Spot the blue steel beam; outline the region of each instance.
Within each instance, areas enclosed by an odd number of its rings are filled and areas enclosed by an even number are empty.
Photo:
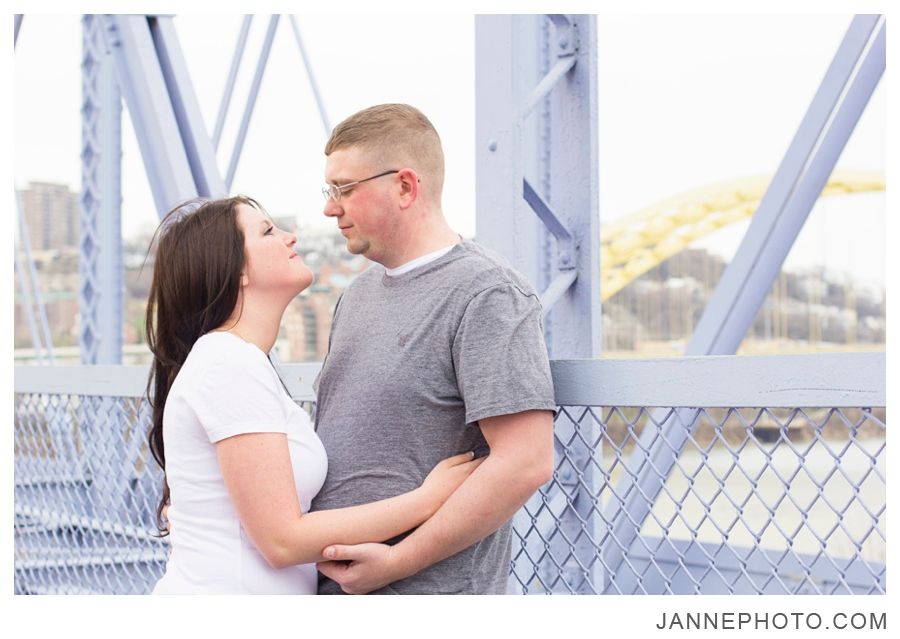
[[[742,242],[711,297],[686,350],[686,355],[721,355],[735,353],[770,290],[794,242],[833,169],[885,68],[885,20],[877,15],[862,15],[854,18],[804,118],[756,212]]]
[[[599,234],[597,173],[596,24],[590,16],[480,16],[476,18],[476,151],[477,239],[502,254],[541,291],[548,349],[553,357],[597,357],[600,345]],[[592,452],[588,445],[597,435],[561,415],[555,423],[556,448],[559,460],[554,482],[543,497],[533,499],[526,509],[563,508],[556,531],[548,534],[551,554],[565,558],[558,569],[565,574],[564,584],[576,584],[577,592],[596,592],[602,577],[593,559],[597,509],[592,497],[599,489],[590,461]],[[546,584],[561,584],[551,573],[539,577]],[[548,235],[557,238],[555,252],[549,242]],[[540,117],[531,117],[540,104]]]
[[[568,308],[549,315],[546,324],[547,347],[553,357],[588,357],[600,355],[599,282],[593,275],[599,268],[599,228],[597,168],[596,34],[593,20],[588,17],[551,15],[552,33],[544,16],[480,16],[476,18],[476,88],[477,102],[476,145],[477,239],[504,255],[516,268],[523,272],[537,289],[544,291],[545,313],[564,304]],[[548,69],[543,75],[538,70],[539,42],[543,43]],[[547,230],[556,238],[556,251],[545,249]],[[580,281],[564,271],[574,268],[577,273],[591,273]],[[541,118],[528,117],[540,103],[545,105]],[[528,204],[544,224],[540,224],[524,204]],[[517,182],[522,191],[508,191]]]
[[[171,16],[148,17],[150,28],[162,73],[165,80],[173,110],[198,196],[206,198],[223,198],[227,192],[216,163],[214,148],[208,135],[192,85]]]
[[[254,108],[278,25],[279,15],[271,16],[252,82],[248,98],[226,174],[225,185],[230,190],[244,144]]]
[[[116,62],[119,82],[132,120],[158,213],[161,217],[176,204],[197,197],[222,197],[227,191],[215,161],[215,151],[206,131],[170,16],[104,15],[108,45]]]
[[[562,225],[570,231],[572,240],[557,237],[555,259],[549,238],[545,238],[544,268],[551,279],[541,300],[554,303],[544,320],[549,351],[554,359],[597,358],[601,353],[601,323],[599,244],[600,236],[598,142],[597,61],[596,16],[571,15],[549,15],[543,34],[543,46],[549,78],[574,58],[575,64],[556,79],[552,90],[547,94],[542,135],[542,198],[556,213]],[[567,507],[557,525],[558,533],[551,543],[552,551],[571,553],[564,566],[566,583],[577,585],[576,592],[590,594],[602,591],[605,580],[601,562],[596,561],[594,542],[598,537],[601,476],[592,459],[603,454],[603,443],[597,422],[578,423],[562,412],[556,419],[554,428],[558,461],[554,475],[558,491],[566,495]],[[560,289],[565,290],[555,302],[549,296]]]
[[[546,316],[553,307],[572,286],[579,275],[574,269],[562,270],[558,275],[556,275],[544,291],[540,296],[540,300],[542,307],[542,316],[546,322]]]
[[[574,66],[577,60],[575,55],[577,50],[577,33],[570,16],[563,14],[547,14],[547,18],[554,28],[553,36],[556,40],[553,53],[555,59],[549,60],[550,44],[550,34],[546,20],[542,25],[541,33],[543,60],[545,68],[542,78],[535,88],[531,90],[520,113],[520,118],[524,119],[544,100],[553,88]]]
[[[316,82],[312,66],[306,51],[295,15],[290,15],[290,21],[293,33],[301,55],[313,95],[317,105],[322,122],[326,138],[330,136],[331,128],[328,116]]]
[[[81,321],[79,341],[82,364],[117,364],[122,362],[123,322],[123,269],[121,231],[121,96],[115,75],[114,61],[108,52],[103,36],[102,18],[87,14],[83,18],[82,98],[82,191],[80,197],[80,301],[79,306]]]
[[[83,107],[83,128],[80,260],[81,355],[83,363],[121,363],[122,350],[123,302],[123,272],[121,238],[121,88],[129,108],[159,216],[178,203],[196,197],[222,197],[226,192],[215,162],[215,153],[204,126],[170,16],[84,16]]]
[[[103,16],[85,15],[83,19],[82,106],[82,171],[80,259],[80,309],[81,323],[79,341],[82,364],[122,364],[124,292],[121,223],[121,125],[122,97],[116,77],[115,61],[109,51],[104,35]],[[110,397],[93,397],[84,402],[85,413],[92,417],[81,427],[81,436],[97,442],[98,449],[116,458],[121,458],[121,436],[127,422],[117,400]],[[109,516],[120,510],[123,485],[118,479],[121,471],[105,472],[99,459],[84,459],[84,468],[93,479],[89,490],[93,497],[93,514]],[[57,432],[72,433],[66,410],[51,418],[52,426]]]
[[[573,241],[572,234],[555,212],[534,189],[526,178],[523,181],[523,197],[550,233],[557,238],[560,269],[567,270],[575,267],[572,263]]]
[[[241,30],[240,30],[226,84],[215,125],[212,141],[214,148],[218,149],[231,100],[237,76],[243,56],[253,16],[251,15],[245,15],[242,22]]]
[[[576,60],[575,56],[571,54],[567,54],[558,58],[553,66],[531,93],[528,97],[525,104],[520,113],[522,119],[526,118],[548,95],[556,84],[575,66]]]
[[[532,15],[484,15],[475,17],[476,75],[476,240],[500,253],[527,278],[539,292],[546,285],[542,277],[542,264],[534,257],[541,254],[542,226],[522,196],[522,183],[526,176],[537,182],[540,160],[538,123],[535,119],[525,120],[519,117],[520,106],[530,91],[540,80],[540,54],[538,45],[543,17]]]
[[[554,246],[553,237],[544,224],[541,228],[540,237],[540,251],[532,259],[540,266],[540,278],[541,302],[556,302],[569,288],[575,282],[560,281],[559,275],[555,276],[554,259],[559,256],[558,243]],[[549,100],[545,99],[541,101],[539,113],[535,118],[538,124],[539,136],[536,178],[540,193],[549,195],[551,191],[551,178],[552,114]],[[540,79],[552,74],[553,56],[551,52],[551,30],[553,26],[550,20],[543,19],[539,38],[540,46]],[[543,308],[545,342],[552,357],[553,325],[545,318],[552,308],[549,304]],[[569,245],[569,251],[573,250],[575,246]],[[577,280],[577,270],[574,276]]]
[[[107,44],[115,59],[119,83],[131,118],[158,213],[161,217],[175,205],[198,195],[164,77],[146,16],[138,15],[110,15],[104,17]]]
[[[724,273],[707,306],[687,349],[686,355],[726,355],[736,351],[778,274],[785,259],[836,163],[885,68],[885,19],[877,15],[862,15],[854,18],[829,67],[732,261]],[[653,419],[663,423],[659,431],[648,426],[642,434],[639,445],[628,461],[627,471],[615,490],[622,502],[610,503],[605,519],[612,522],[609,539],[618,539],[623,545],[607,543],[603,561],[614,573],[623,560],[623,548],[628,548],[650,511],[650,506],[663,488],[664,481],[677,463],[677,458],[698,415],[696,410],[678,409],[668,418],[661,412],[653,413]]]
[[[541,77],[539,47],[543,17],[530,15],[484,15],[475,17],[476,78],[476,240],[502,255],[526,277],[538,291],[544,286],[542,263],[534,257],[540,255],[544,231],[522,196],[523,179],[526,175],[536,179],[539,174],[540,146],[538,124],[535,120],[525,121],[519,115],[522,103]],[[538,512],[554,497],[535,494],[514,519],[515,528],[528,527],[527,513]]]
[[[550,16],[554,28],[547,31],[550,66],[574,56],[576,63],[568,73],[561,77],[548,97],[549,109],[549,129],[543,139],[548,148],[546,190],[540,195],[553,208],[573,237],[571,259],[578,277],[548,315],[548,346],[553,358],[593,358],[601,355],[601,322],[599,243],[600,233],[598,143],[598,115],[596,17],[583,15]],[[556,242],[557,265],[552,266],[553,277],[559,277],[570,266],[565,260],[568,247],[567,242]]]

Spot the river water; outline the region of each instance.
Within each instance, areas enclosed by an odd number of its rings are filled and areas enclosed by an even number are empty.
[[[851,557],[858,553],[866,560],[885,563],[885,439],[881,438],[851,442],[822,440],[792,444],[794,451],[785,444],[750,444],[739,452],[737,462],[734,454],[720,445],[709,452],[707,459],[696,449],[686,449],[679,457],[678,467],[670,474],[642,530],[643,535],[662,537],[666,527],[670,538],[689,540],[697,529],[699,542],[724,543],[740,546],[758,545],[765,549],[782,550],[789,544],[798,553],[815,555],[824,549],[827,554],[837,557]],[[612,466],[615,456],[604,454],[604,469]],[[621,464],[613,471],[613,487],[622,473]]]

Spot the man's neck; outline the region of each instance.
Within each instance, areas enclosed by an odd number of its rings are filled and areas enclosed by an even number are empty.
[[[406,238],[402,246],[395,246],[390,256],[382,260],[376,260],[388,269],[396,268],[418,258],[446,247],[454,245],[461,241],[461,237],[447,225],[441,216],[438,222],[430,225],[423,224]]]

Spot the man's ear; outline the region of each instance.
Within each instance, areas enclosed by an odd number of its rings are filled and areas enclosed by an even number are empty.
[[[400,180],[400,189],[401,201],[400,208],[403,209],[407,208],[417,200],[420,186],[420,178],[414,170],[409,168],[404,168],[397,173]]]

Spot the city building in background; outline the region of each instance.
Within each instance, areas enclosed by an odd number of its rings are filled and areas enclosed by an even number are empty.
[[[53,343],[62,347],[71,347],[77,344],[77,321],[79,302],[79,226],[80,212],[77,192],[72,191],[68,185],[48,182],[32,182],[24,189],[17,191],[31,247],[30,252],[35,273],[43,299]],[[26,362],[30,360],[31,341],[19,281],[20,275],[17,270],[15,277],[14,342],[17,354],[16,361]]]
[[[831,272],[822,267],[781,272],[737,354],[761,354],[884,350],[886,333],[884,289],[862,286],[846,273]],[[653,268],[606,301],[603,308],[604,357],[674,357],[682,355],[712,292],[728,263],[703,249],[686,249]]]
[[[79,210],[78,193],[71,191],[69,185],[43,182],[30,182],[27,188],[18,192],[21,197],[23,212],[28,228],[32,251],[54,251],[77,250],[79,235]]]

